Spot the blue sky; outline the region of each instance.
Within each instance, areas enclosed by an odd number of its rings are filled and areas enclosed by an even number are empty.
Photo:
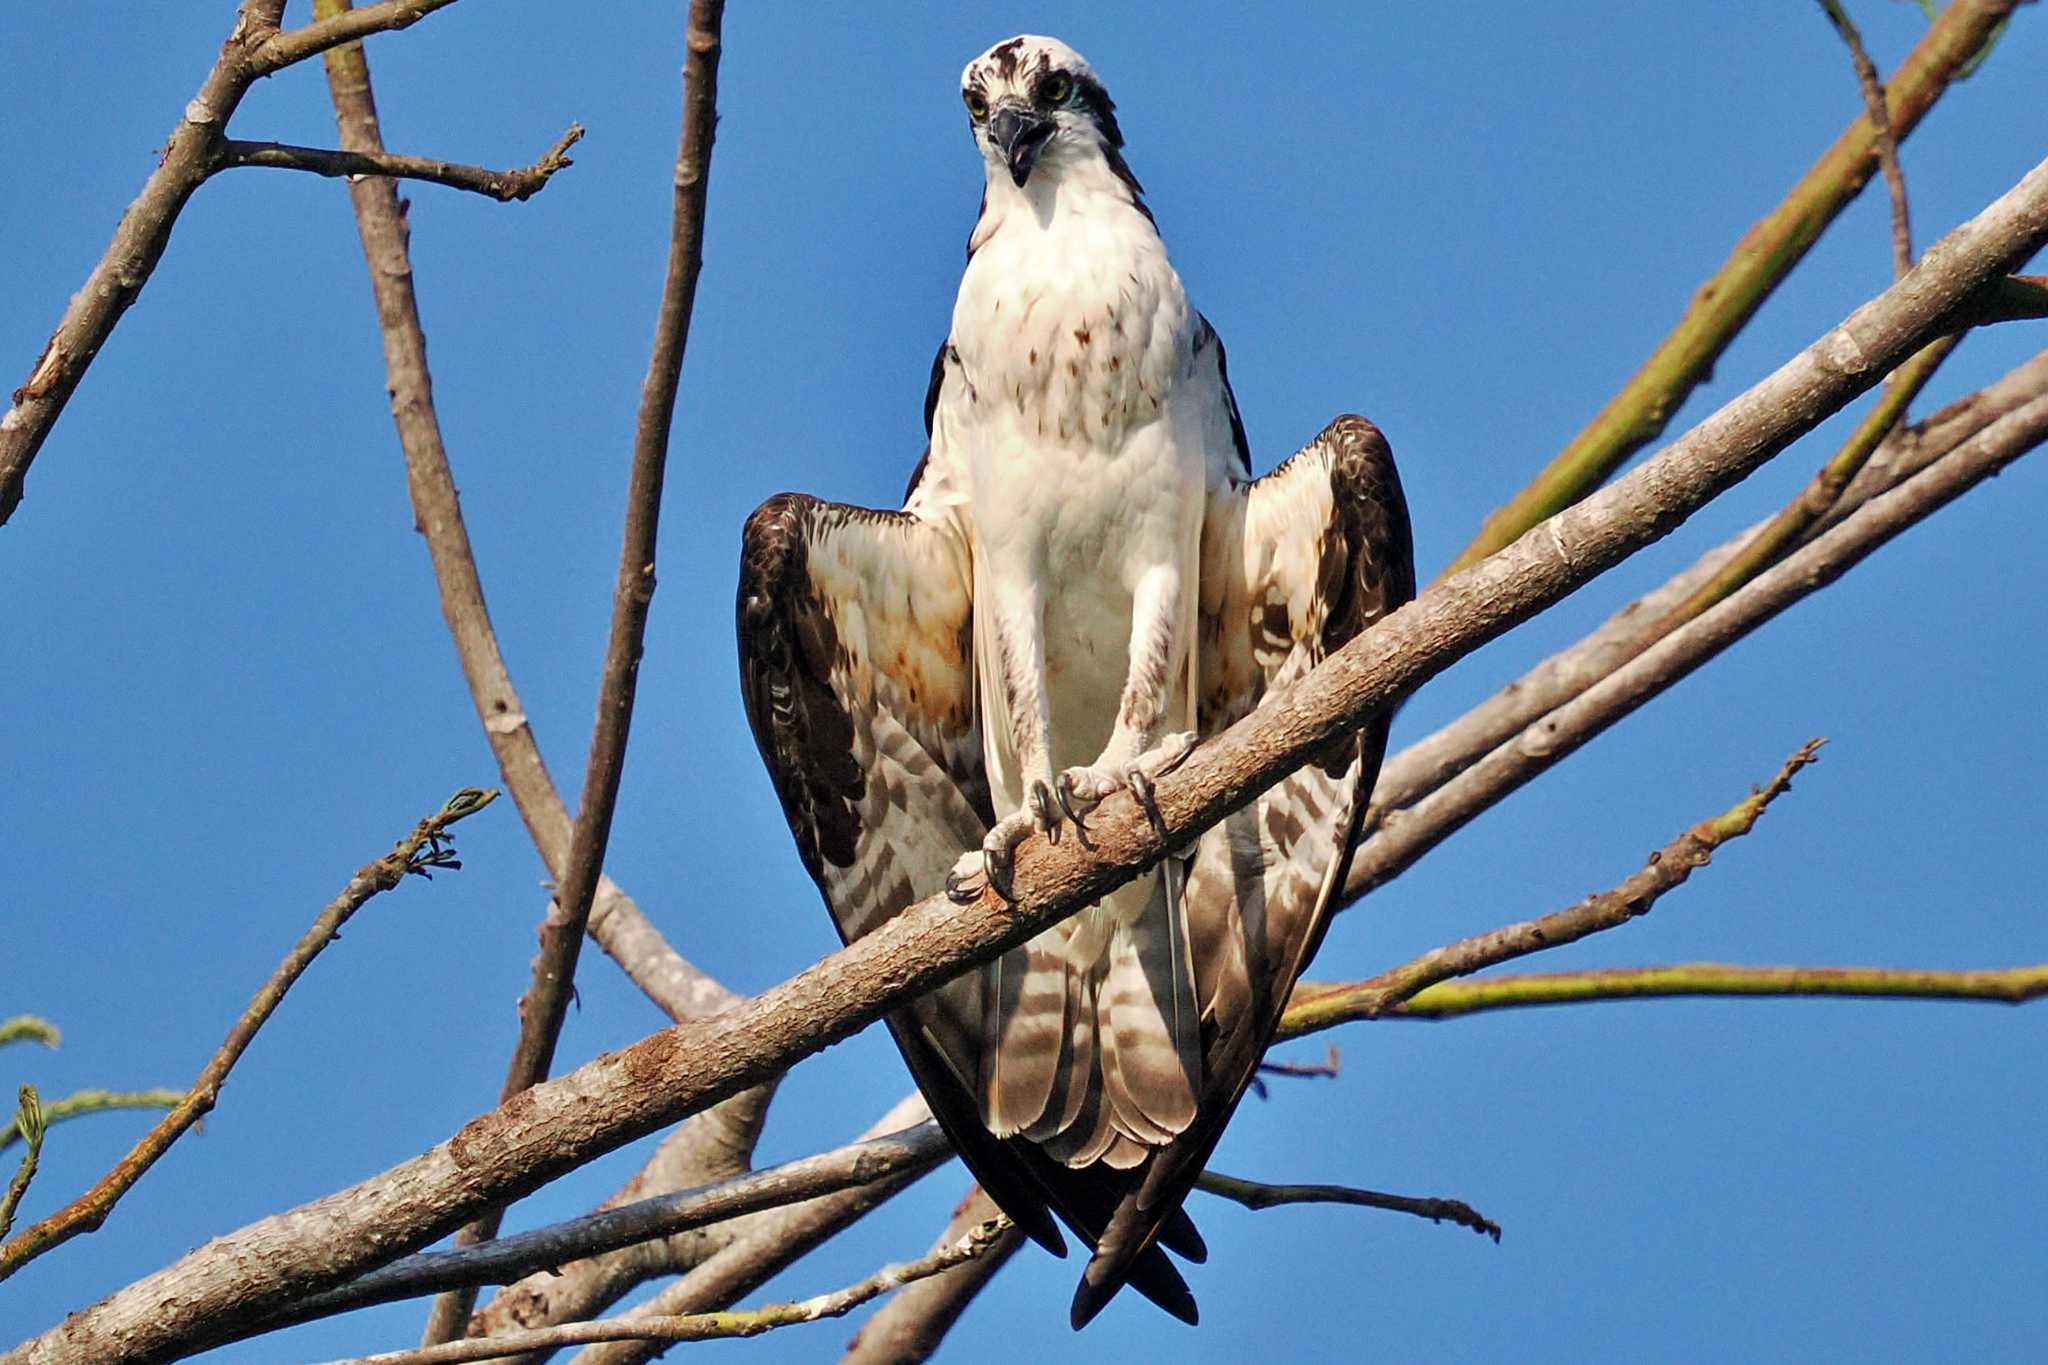
[[[980,176],[955,89],[964,61],[1013,31],[1058,33],[1090,57],[1118,100],[1130,156],[1193,298],[1222,332],[1258,464],[1269,467],[1341,410],[1375,417],[1400,457],[1426,576],[1586,420],[1677,316],[1693,288],[1860,108],[1846,57],[1815,5],[1189,7],[1178,23],[1094,3],[821,10],[732,6],[704,273],[676,423],[661,569],[611,868],[684,952],[738,990],[780,981],[836,944],[789,842],[739,711],[730,629],[739,524],[781,488],[886,506],[918,453],[925,370],[947,321]],[[0,1015],[32,1010],[65,1027],[62,1049],[8,1048],[0,1081],[70,1089],[187,1084],[275,961],[349,874],[459,786],[495,782],[411,526],[364,271],[339,183],[243,169],[206,185],[32,471],[27,502],[0,534]],[[1462,1196],[1506,1225],[1505,1241],[1361,1210],[1193,1208],[1215,1254],[1191,1275],[1205,1324],[1189,1334],[1128,1294],[1077,1340],[1064,1325],[1076,1264],[1023,1253],[955,1329],[951,1359],[998,1359],[1043,1345],[1079,1360],[1362,1354],[1448,1359],[2025,1358],[2044,1336],[2048,1006],[1731,1002],[1618,1004],[1345,1030],[1341,1080],[1284,1084],[1242,1111],[1214,1164],[1235,1174]],[[1349,978],[1617,882],[1684,826],[1727,807],[1811,734],[1833,742],[1761,826],[1640,923],[1543,959],[1543,968],[1697,960],[1988,966],[2048,960],[2039,847],[2047,469],[2037,457],[1964,499],[1546,776],[1335,925],[1313,974]],[[591,128],[573,169],[521,207],[415,186],[412,238],[442,417],[500,636],[557,779],[573,791],[589,735],[635,404],[662,266],[678,105],[679,8],[472,0],[369,48],[392,148],[497,166],[529,162],[574,118]],[[376,901],[303,981],[231,1079],[218,1110],[127,1198],[107,1226],[0,1285],[0,1337],[9,1342],[242,1223],[366,1177],[446,1136],[496,1096],[542,903],[541,868],[507,802],[460,830],[465,870]],[[10,162],[0,214],[0,363],[24,374],[232,22],[223,4],[0,8]],[[1922,244],[1998,195],[2048,150],[2048,19],[2024,10],[1986,67],[1944,99],[1904,151]],[[1790,495],[1832,447],[1838,421],[1618,572],[1429,685],[1399,717],[1396,745],[1423,734]],[[1888,226],[1875,192],[1844,215],[1676,420],[1695,421],[1887,283]],[[800,1066],[770,1116],[764,1161],[832,1145],[868,1124],[908,1083],[875,1029]],[[965,1183],[952,1166],[781,1277],[762,1297],[815,1293],[924,1249]],[[561,1045],[565,1067],[659,1027],[659,1015],[593,952]],[[409,1344],[421,1310],[401,1304],[213,1353],[214,1361],[311,1359]],[[24,1217],[86,1186],[149,1122],[127,1114],[55,1129]],[[331,144],[323,80],[308,66],[263,83],[234,122],[236,136]],[[1932,388],[1937,403],[1993,379],[2044,344],[2033,324],[1970,338]],[[516,1208],[518,1226],[581,1212],[638,1164],[628,1148]],[[843,1323],[690,1350],[722,1358],[817,1360],[851,1333]],[[1852,9],[1887,70],[1924,28],[1917,5],[1860,0]]]

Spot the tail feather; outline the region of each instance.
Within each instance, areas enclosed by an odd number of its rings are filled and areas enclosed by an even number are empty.
[[[1057,947],[1037,939],[1005,954],[986,969],[989,974],[984,992],[984,1045],[982,1050],[981,1109],[986,1126],[999,1137],[1012,1135],[1039,1121],[1052,1097],[1060,1068],[1069,1056],[1067,965]]]
[[[1120,1274],[1113,1280],[1095,1275],[1100,1257],[1090,1263],[1075,1293],[1070,1315],[1071,1326],[1076,1330],[1086,1326],[1123,1284],[1128,1283],[1150,1301],[1177,1319],[1191,1326],[1199,1324],[1199,1314],[1197,1304],[1185,1281],[1169,1259],[1157,1246],[1147,1248],[1130,1262],[1126,1273]]]
[[[1180,896],[1170,894],[1169,877],[1155,878],[1142,911],[1113,931],[1099,998],[1097,1028],[1104,1041],[1103,1082],[1119,1128],[1134,1140],[1156,1146],[1170,1141],[1194,1120],[1201,1065],[1194,983],[1181,918]]]

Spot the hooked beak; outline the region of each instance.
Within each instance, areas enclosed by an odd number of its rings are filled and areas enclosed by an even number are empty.
[[[1015,185],[1021,188],[1028,180],[1038,155],[1055,130],[1053,121],[1026,108],[1006,105],[997,109],[990,121],[989,128],[991,139],[1002,154]]]

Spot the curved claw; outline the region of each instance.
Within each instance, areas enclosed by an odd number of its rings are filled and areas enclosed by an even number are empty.
[[[1156,800],[1155,788],[1152,778],[1141,769],[1134,765],[1127,774],[1126,780],[1147,818],[1156,836],[1164,843],[1170,842],[1170,833]]]
[[[1071,774],[1063,772],[1057,778],[1054,785],[1054,792],[1060,809],[1068,821],[1074,825],[1078,833],[1084,837],[1088,832],[1082,813],[1077,810],[1072,800],[1073,794]]]
[[[949,900],[956,905],[964,906],[972,904],[979,899],[986,884],[985,878],[983,887],[972,886],[971,879],[962,877],[957,871],[949,871],[946,877],[944,889]]]
[[[1056,845],[1060,838],[1060,822],[1054,806],[1064,809],[1066,804],[1063,793],[1056,801],[1054,793],[1043,780],[1035,780],[1032,785],[1029,800],[1035,825],[1049,842]]]

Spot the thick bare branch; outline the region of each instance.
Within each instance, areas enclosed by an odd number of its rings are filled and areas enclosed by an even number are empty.
[[[300,976],[359,908],[373,897],[398,886],[409,875],[431,876],[429,868],[461,866],[452,857],[450,826],[490,804],[497,790],[465,789],[456,793],[437,813],[422,820],[390,852],[358,869],[340,893],[327,904],[232,1026],[225,1040],[175,1107],[83,1195],[0,1246],[0,1279],[4,1279],[31,1259],[76,1236],[100,1228],[118,1201],[178,1138],[214,1107],[228,1074]]]
[[[103,1365],[195,1348],[247,1316],[268,1316],[293,1297],[319,1291],[443,1234],[478,1209],[519,1197],[560,1172],[770,1076],[974,963],[989,959],[1119,885],[1263,791],[1301,761],[1457,659],[1561,598],[1664,533],[1938,334],[1978,291],[2048,239],[2048,163],[1930,251],[1914,272],[1659,455],[1485,562],[1438,584],[1352,642],[1223,735],[1199,748],[1155,791],[1165,842],[1131,800],[1113,796],[1091,824],[1092,843],[1028,841],[1018,855],[1016,903],[955,906],[942,894],[905,910],[880,929],[712,1021],[679,1025],[539,1086],[429,1151],[357,1186],[237,1231],[83,1311],[7,1356],[14,1365],[88,1359]]]
[[[324,149],[269,142],[227,140],[221,144],[216,169],[259,167],[296,170],[334,178],[379,176],[419,180],[479,194],[504,202],[522,201],[541,191],[557,171],[574,164],[566,150],[585,135],[581,124],[573,124],[538,161],[524,168],[496,170],[431,158],[376,152]]]

